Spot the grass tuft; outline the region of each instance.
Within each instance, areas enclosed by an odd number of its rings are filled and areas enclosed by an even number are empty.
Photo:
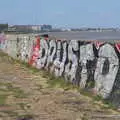
[[[6,105],[6,103],[7,95],[0,95],[0,106],[2,106]]]

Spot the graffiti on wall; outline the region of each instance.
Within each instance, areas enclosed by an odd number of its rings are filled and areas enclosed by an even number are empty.
[[[37,61],[39,57],[40,43],[40,37],[37,37],[34,42],[33,45],[31,56],[29,63],[31,65],[36,66],[37,65]]]
[[[6,38],[5,34],[1,33],[0,36],[0,48],[3,48],[5,46],[5,42]]]
[[[17,47],[18,51],[21,55],[21,60],[23,60],[27,59],[27,55],[31,56],[30,57],[29,60],[29,64],[39,69],[45,69],[54,74],[55,76],[60,77],[62,76],[67,81],[72,83],[73,84],[78,86],[83,89],[85,88],[92,89],[97,93],[95,94],[101,95],[105,98],[110,98],[117,103],[119,103],[114,100],[114,98],[118,99],[119,98],[120,100],[120,93],[118,93],[119,90],[120,92],[120,81],[119,77],[120,71],[120,58],[119,54],[120,50],[120,44],[118,43],[113,44],[109,43],[96,41],[90,42],[86,41],[72,40],[67,41],[63,40],[58,40],[39,36],[35,38],[35,40],[31,42],[32,44],[29,43],[30,39],[27,39],[30,37],[19,38],[20,41],[18,42]],[[11,54],[13,53],[8,53]],[[117,90],[117,94],[116,93]]]

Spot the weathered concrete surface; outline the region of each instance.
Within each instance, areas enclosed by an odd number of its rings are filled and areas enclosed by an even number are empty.
[[[0,50],[0,119],[3,120],[23,120],[23,118],[26,120],[102,120],[119,120],[120,118],[119,113],[110,109],[106,106],[101,103],[93,101],[91,98],[81,95],[80,93],[73,89],[66,90],[62,88],[57,87],[53,88],[49,86],[48,81],[50,80],[48,75],[47,77],[43,71],[34,72],[30,69],[18,63],[16,63],[10,58],[6,57]]]
[[[99,56],[96,69],[95,73],[95,77],[96,85],[95,87],[98,93],[103,94],[101,95],[105,98],[109,97],[109,94],[111,90],[112,92],[113,85],[115,81],[116,75],[118,72],[119,64],[119,60],[117,54],[116,54],[114,49],[113,46],[109,45],[110,44],[106,44],[100,48],[99,52]]]
[[[108,42],[94,41],[69,40],[58,40],[54,38],[44,36],[44,35],[39,36],[35,37],[35,35],[31,35],[27,34],[29,35],[5,35],[6,40],[3,36],[3,39],[1,41],[1,49],[8,54],[16,59],[19,59],[28,63],[32,66],[33,66],[39,69],[45,69],[47,70],[56,76],[64,77],[66,81],[68,81],[75,85],[79,86],[82,89],[92,89],[97,95],[101,95],[101,96],[106,99],[110,99],[118,108],[120,105],[119,79],[120,59],[119,55],[120,53],[120,43],[116,41],[115,43]],[[115,101],[114,99],[113,95],[114,97],[115,95]],[[117,85],[115,84],[118,83]]]

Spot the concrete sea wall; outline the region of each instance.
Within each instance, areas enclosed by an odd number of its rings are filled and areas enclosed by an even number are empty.
[[[16,59],[19,59],[26,62],[39,69],[45,69],[59,77],[60,76],[64,77],[65,80],[70,82],[75,85],[79,86],[82,89],[91,89],[97,94],[102,96],[103,98],[108,99],[112,102],[118,107],[120,104],[120,44],[119,42],[113,43],[94,41],[66,40],[58,40],[54,38],[50,38],[46,36],[42,36],[28,35],[0,35],[0,47],[4,52],[13,57]]]

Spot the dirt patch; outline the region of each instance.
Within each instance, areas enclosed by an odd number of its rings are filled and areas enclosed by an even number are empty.
[[[0,51],[0,119],[3,120],[102,120],[118,120],[120,119],[119,114],[118,112],[106,107],[100,103],[96,102],[92,99],[88,97],[81,94],[73,88],[71,91],[71,85],[66,86],[66,85],[62,80],[58,85],[57,81],[50,84],[52,82],[48,81],[55,78],[46,74],[42,71],[37,72],[26,67],[18,63],[19,62],[16,63],[11,59],[6,56],[2,53]],[[51,85],[54,84],[53,86]]]

